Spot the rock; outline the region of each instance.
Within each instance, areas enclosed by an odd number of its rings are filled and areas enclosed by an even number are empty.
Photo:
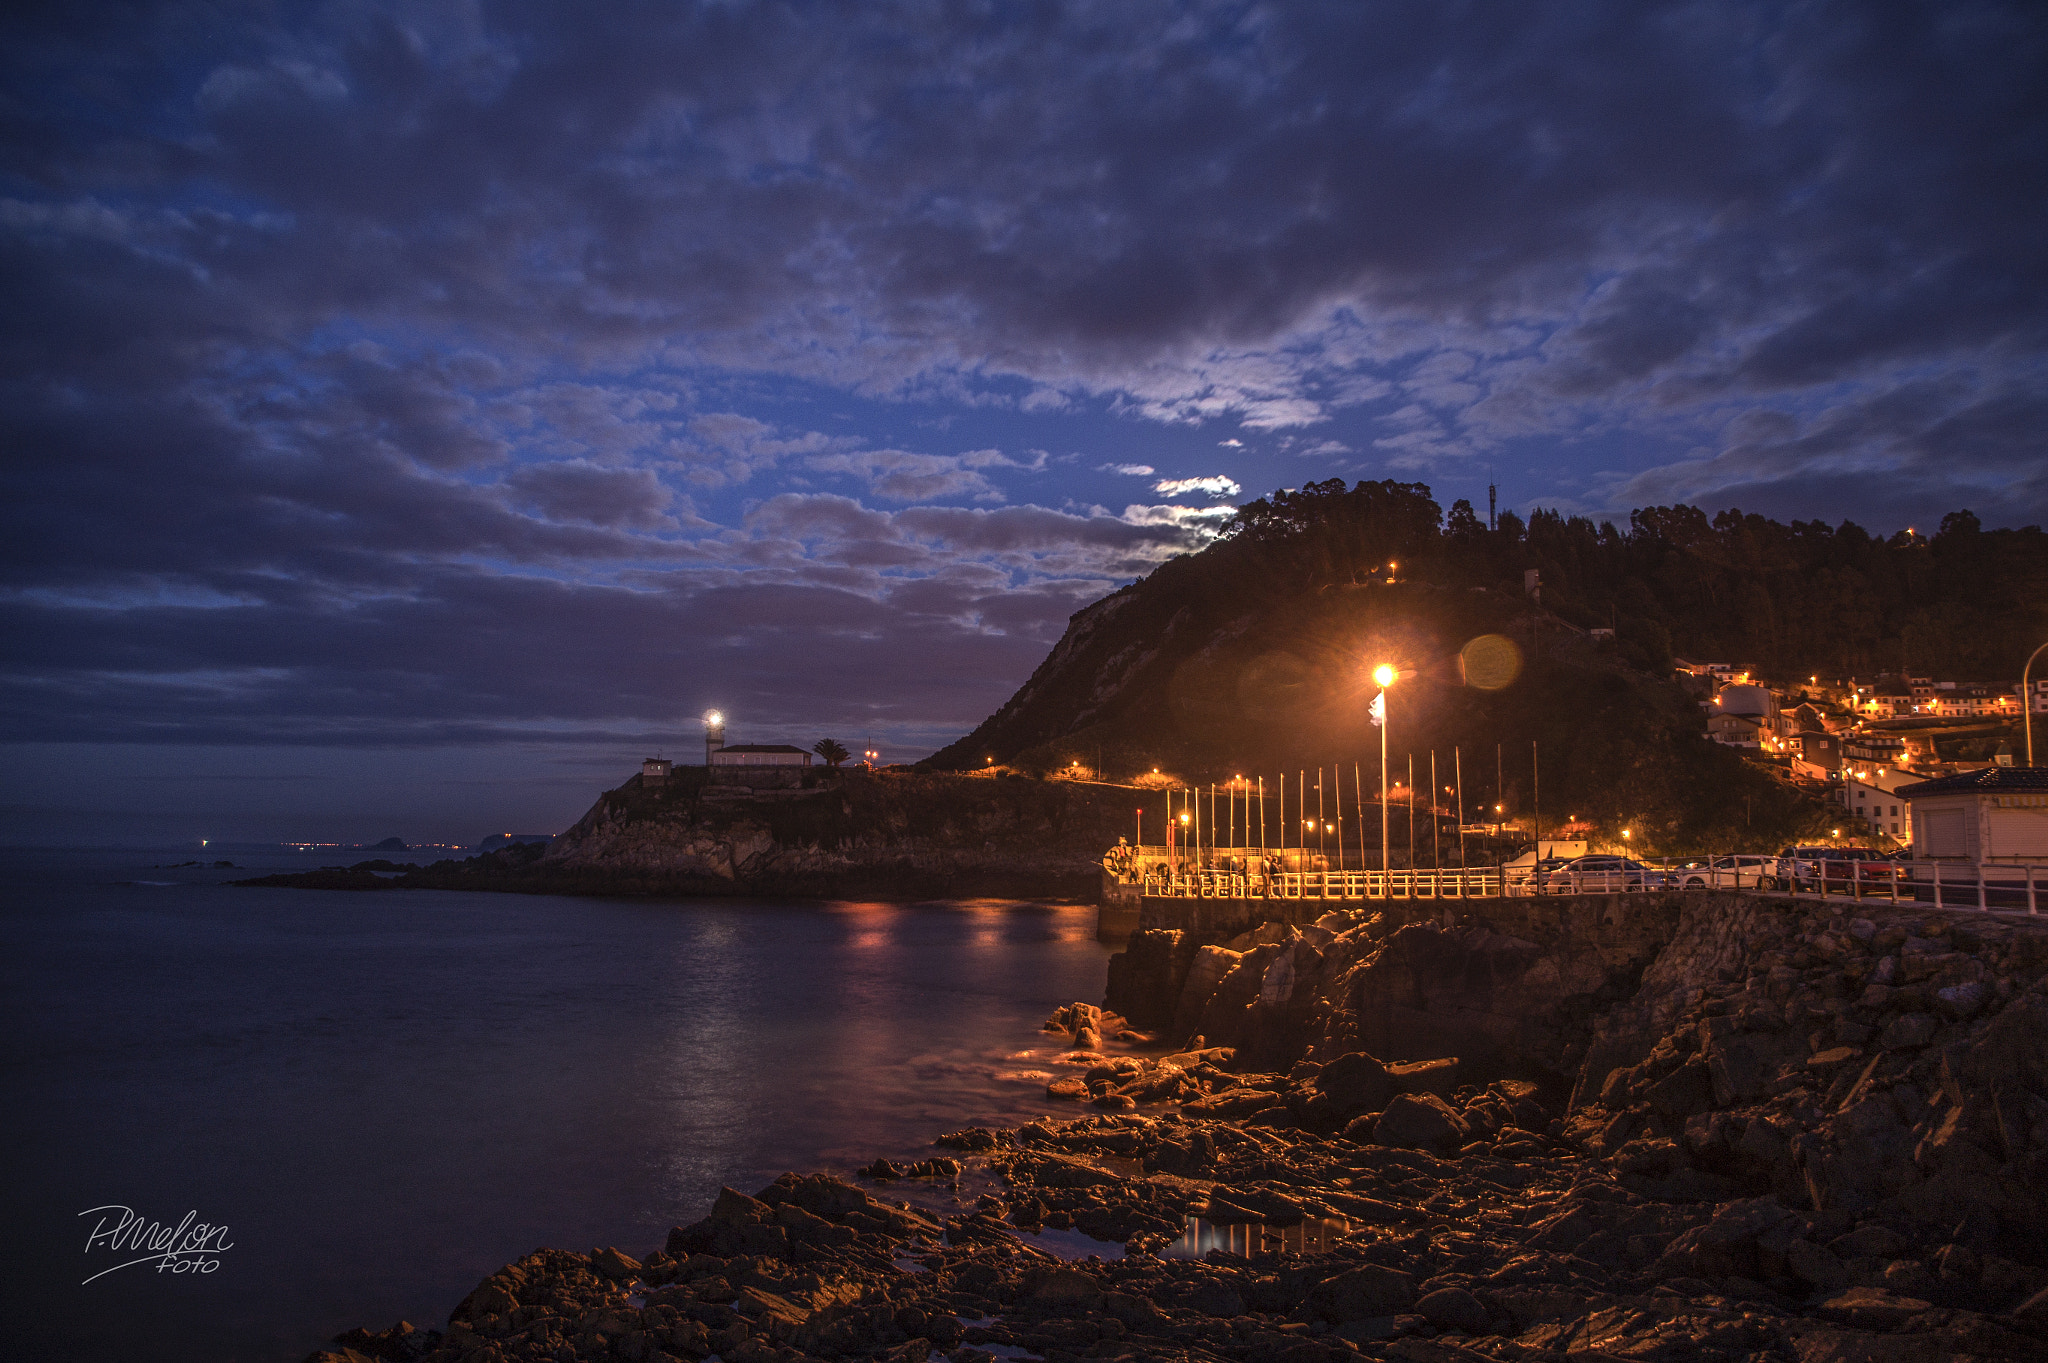
[[[1706,1063],[1716,1106],[1727,1107],[1739,1101],[1748,1101],[1761,1095],[1770,1076],[1768,1066],[1755,1043],[1739,1037],[1717,1038],[1706,1049]]]
[[[1838,1256],[1827,1248],[1805,1239],[1791,1241],[1785,1253],[1786,1266],[1795,1276],[1823,1291],[1834,1292],[1847,1285],[1849,1278],[1848,1272]]]
[[[1989,988],[1983,981],[1968,981],[1935,991],[1935,999],[1941,1011],[1951,1017],[1960,1019],[1972,1016],[1982,1007],[1989,994]]]
[[[2030,1296],[2010,1313],[2015,1319],[2038,1329],[2048,1328],[2048,1289],[2044,1289]]]
[[[1882,1288],[1854,1287],[1826,1300],[1818,1309],[1824,1317],[1857,1328],[1888,1330],[1894,1329],[1932,1307],[1928,1301],[1898,1296]]]
[[[1715,1091],[1708,1064],[1705,1060],[1695,1057],[1650,1087],[1645,1096],[1653,1108],[1664,1115],[1681,1119],[1706,1111],[1715,1104]]]
[[[1456,1056],[1438,1059],[1389,1065],[1387,1071],[1398,1093],[1417,1095],[1428,1093],[1449,1100],[1456,1090],[1460,1061]]]
[[[1939,1027],[1938,1019],[1923,1013],[1907,1013],[1895,1017],[1879,1035],[1878,1044],[1881,1050],[1888,1051],[1923,1047],[1931,1043]]]
[[[1779,1253],[1789,1248],[1792,1214],[1771,1197],[1758,1197],[1726,1204],[1704,1225],[1691,1228],[1679,1235],[1657,1261],[1654,1270],[1659,1276],[1718,1280],[1735,1276],[1756,1279],[1767,1276],[1762,1265],[1761,1243],[1775,1232],[1784,1231]]]
[[[627,1282],[638,1278],[642,1271],[642,1263],[613,1247],[606,1247],[593,1252],[590,1257],[591,1267],[599,1274],[614,1281]]]
[[[1327,1279],[1311,1288],[1308,1294],[1309,1305],[1333,1324],[1402,1313],[1415,1303],[1416,1287],[1413,1275],[1391,1268],[1368,1264]]]
[[[1373,1139],[1376,1144],[1411,1149],[1454,1149],[1463,1144],[1468,1132],[1456,1113],[1440,1098],[1433,1094],[1419,1096],[1403,1094],[1392,1099],[1373,1127]]]
[[[1904,1238],[1888,1227],[1873,1223],[1864,1225],[1836,1238],[1829,1246],[1836,1254],[1845,1258],[1874,1258],[1893,1259],[1904,1253],[1907,1247]]]
[[[1351,1052],[1339,1056],[1327,1063],[1314,1079],[1314,1087],[1329,1098],[1338,1113],[1347,1118],[1382,1110],[1397,1091],[1386,1065],[1365,1052]]]
[[[1439,1328],[1456,1328],[1472,1335],[1486,1332],[1492,1315],[1476,1296],[1463,1288],[1447,1287],[1428,1293],[1415,1303],[1414,1311]]]
[[[1093,1279],[1075,1269],[1062,1266],[1037,1271],[1027,1276],[1021,1285],[1020,1299],[1043,1310],[1080,1313],[1094,1310],[1102,1305],[1103,1291]]]

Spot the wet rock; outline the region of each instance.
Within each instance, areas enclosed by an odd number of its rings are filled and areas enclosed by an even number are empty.
[[[640,1262],[612,1246],[594,1251],[590,1257],[591,1267],[602,1276],[618,1282],[627,1282],[638,1278],[643,1270]]]
[[[1884,1330],[1896,1329],[1930,1309],[1930,1302],[1899,1296],[1885,1289],[1873,1287],[1854,1287],[1826,1300],[1819,1309],[1823,1317],[1854,1327]]]
[[[1412,1274],[1383,1266],[1369,1264],[1333,1276],[1318,1283],[1308,1291],[1308,1304],[1327,1320],[1334,1323],[1389,1316],[1405,1311],[1416,1302],[1416,1281]]]
[[[1414,1311],[1438,1328],[1454,1328],[1476,1335],[1486,1331],[1493,1316],[1474,1294],[1460,1287],[1446,1287],[1426,1294],[1415,1303]]]
[[[1324,1065],[1314,1080],[1315,1089],[1328,1097],[1337,1114],[1347,1120],[1363,1114],[1382,1110],[1398,1091],[1387,1065],[1365,1052],[1351,1052],[1339,1056]]]
[[[1413,1095],[1433,1094],[1448,1101],[1455,1093],[1460,1062],[1456,1056],[1387,1066],[1387,1072],[1398,1093]]]
[[[1849,1283],[1849,1274],[1842,1261],[1834,1252],[1809,1240],[1795,1238],[1785,1249],[1785,1262],[1788,1270],[1799,1279],[1817,1289],[1830,1292],[1839,1290]]]
[[[1463,1145],[1469,1133],[1458,1115],[1440,1098],[1433,1094],[1419,1096],[1403,1094],[1392,1099],[1372,1127],[1372,1139],[1377,1144],[1402,1148],[1451,1150]]]

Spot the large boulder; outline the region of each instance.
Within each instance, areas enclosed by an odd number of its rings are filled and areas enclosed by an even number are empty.
[[[1363,1051],[1338,1056],[1323,1067],[1314,1081],[1317,1090],[1328,1097],[1336,1113],[1341,1117],[1348,1118],[1382,1110],[1398,1091],[1387,1065]]]
[[[1134,933],[1123,951],[1112,955],[1109,962],[1106,1001],[1109,1008],[1141,1028],[1163,1028],[1172,1024],[1182,985],[1196,951],[1196,944],[1180,930],[1155,930]]]
[[[1389,1316],[1406,1311],[1416,1301],[1416,1281],[1413,1275],[1394,1269],[1368,1264],[1337,1275],[1315,1285],[1308,1293],[1308,1304],[1327,1320],[1337,1324],[1367,1318]]]
[[[1465,1143],[1469,1133],[1465,1123],[1442,1099],[1433,1094],[1403,1095],[1391,1100],[1373,1127],[1374,1144],[1415,1149],[1451,1149]]]
[[[1673,1240],[1654,1266],[1659,1277],[1688,1277],[1717,1281],[1731,1276],[1752,1279],[1771,1277],[1775,1268],[1784,1264],[1787,1252],[1804,1224],[1772,1197],[1765,1196],[1728,1203],[1706,1224],[1688,1229]]]
[[[1203,1012],[1219,984],[1241,961],[1243,953],[1218,946],[1206,945],[1197,950],[1188,968],[1174,1012],[1170,1035],[1177,1039],[1190,1035],[1199,1029]]]

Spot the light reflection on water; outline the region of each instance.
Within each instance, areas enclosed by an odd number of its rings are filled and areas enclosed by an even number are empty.
[[[1248,1258],[1263,1253],[1315,1254],[1325,1252],[1351,1233],[1357,1223],[1342,1218],[1308,1218],[1295,1225],[1282,1227],[1255,1223],[1219,1224],[1191,1217],[1181,1238],[1157,1252],[1163,1257],[1200,1259],[1213,1249]]]
[[[155,857],[0,853],[0,1025],[8,1036],[9,1227],[0,1266],[17,1298],[47,1303],[11,1328],[23,1356],[240,1360],[298,1359],[349,1325],[435,1324],[485,1273],[538,1246],[656,1248],[670,1225],[702,1215],[723,1183],[751,1192],[780,1172],[922,1158],[941,1131],[1073,1114],[1043,1097],[1055,1049],[1037,1027],[1058,1005],[1101,999],[1107,950],[1094,939],[1093,910],[980,902],[924,905],[613,901],[431,892],[380,895],[232,889],[213,883],[251,870],[153,872],[177,885],[132,884]],[[114,1276],[80,1289],[74,1213],[115,1201],[173,1221],[188,1210],[233,1228],[234,1252],[204,1281]]]

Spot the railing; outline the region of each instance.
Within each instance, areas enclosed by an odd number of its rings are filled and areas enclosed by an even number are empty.
[[[1149,872],[1143,883],[1147,897],[1219,899],[1354,900],[1468,899],[1501,897],[1502,875],[1499,867],[1391,871],[1363,870],[1278,871],[1260,874],[1196,868]]]
[[[2048,897],[2048,866],[2025,863],[1975,863],[1928,860],[1884,861],[1785,860],[1781,892],[1804,898],[1856,898],[1950,909],[2038,914]]]
[[[1437,900],[1664,891],[1730,891],[1807,899],[1848,898],[1958,910],[2038,914],[2048,897],[2048,865],[2020,863],[1967,863],[1934,861],[1866,861],[1778,858],[1759,866],[1720,867],[1667,861],[1626,868],[1576,871],[1560,868],[1537,874],[1529,866],[1399,870],[1318,870],[1254,872],[1232,869],[1147,867],[1142,883],[1145,896],[1193,899],[1271,899],[1324,901]]]

